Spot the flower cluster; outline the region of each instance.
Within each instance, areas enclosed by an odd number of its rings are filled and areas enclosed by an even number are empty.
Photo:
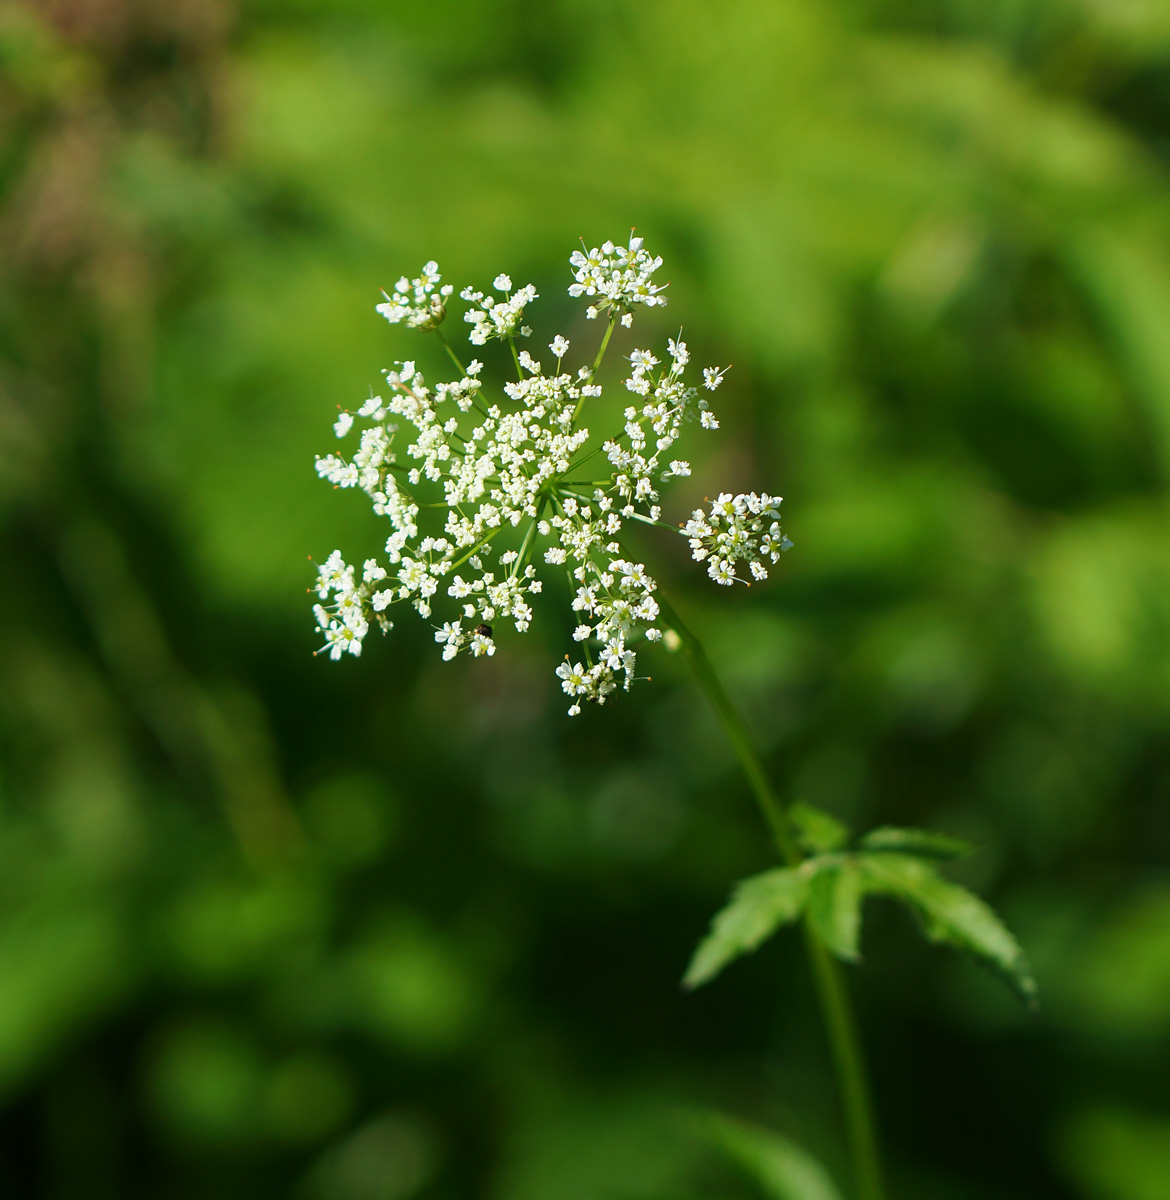
[[[385,633],[393,626],[382,614],[374,590],[378,582],[386,577],[387,572],[372,559],[365,561],[361,583],[355,581],[355,568],[345,563],[339,551],[334,551],[320,569],[314,589],[321,601],[333,600],[330,604],[317,603],[313,609],[319,630],[325,635],[330,657],[337,661],[345,651],[360,657],[364,637],[369,627],[366,613],[373,611],[375,619]]]
[[[643,249],[643,238],[631,235],[627,247],[620,247],[607,240],[600,248],[576,250],[570,259],[576,281],[568,288],[571,296],[597,298],[586,310],[587,317],[592,318],[611,308],[621,310],[621,323],[628,328],[633,323],[629,307],[638,302],[649,307],[666,305],[666,298],[660,295],[667,285],[654,285],[652,275],[662,264],[662,257],[653,257]]]
[[[372,396],[354,412],[343,412],[333,426],[338,439],[357,439],[349,457],[334,453],[317,458],[317,473],[336,487],[361,489],[390,527],[381,563],[370,558],[359,573],[334,550],[318,573],[315,617],[331,659],[358,653],[371,626],[389,630],[388,608],[407,601],[425,620],[444,607],[434,635],[445,661],[466,650],[475,658],[496,653],[496,631],[504,621],[524,633],[534,619],[533,597],[542,594],[547,573],[568,583],[577,649],[556,671],[575,715],[583,700],[600,703],[636,679],[637,646],[662,639],[656,581],[622,544],[623,527],[631,520],[663,526],[658,488],[663,480],[691,473],[687,461],[669,456],[687,421],[709,431],[719,427],[701,390],[684,381],[690,354],[681,339],[668,340],[665,365],[648,350],[632,350],[624,386],[636,401],[625,409],[623,427],[598,445],[580,418],[586,402],[602,395],[595,373],[617,320],[628,326],[632,304],[665,304],[649,277],[660,265],[633,236],[628,246],[573,254],[571,295],[601,298],[590,310],[613,309],[603,346],[592,366],[563,370],[570,343],[560,334],[548,345],[555,361],[550,371],[527,351],[513,352],[517,376],[493,399],[480,379],[484,365],[473,359],[454,379],[430,386],[412,361],[385,371],[385,396]],[[788,545],[779,528],[776,497],[720,495],[708,515],[699,510],[681,531],[717,582],[731,582],[737,562],[746,561],[757,580]],[[494,280],[495,297],[464,288],[471,342],[477,346],[531,332],[519,322],[536,294],[531,286],[513,291],[510,278],[502,274]],[[436,328],[451,293],[432,261],[415,281],[401,280],[380,310],[390,321],[421,329]],[[707,367],[702,388],[715,391],[724,371]],[[599,454],[609,463],[608,479],[595,479]]]
[[[468,338],[473,344],[481,346],[493,338],[503,340],[516,336],[529,337],[532,330],[520,324],[526,305],[538,297],[532,284],[512,292],[512,280],[505,274],[499,274],[493,282],[493,287],[504,294],[504,299],[500,300],[468,287],[460,293],[462,299],[476,306],[464,313],[464,320],[474,326]]]
[[[664,457],[678,439],[684,420],[697,419],[704,429],[718,429],[718,424],[705,399],[700,399],[698,390],[683,383],[682,376],[689,359],[686,344],[680,340],[668,339],[668,354],[672,361],[670,367],[655,374],[660,361],[649,351],[635,350],[630,357],[632,372],[625,382],[626,388],[640,398],[640,403],[625,409],[625,425],[621,434],[605,443],[603,449],[614,470],[613,488],[624,501],[622,516],[632,516],[638,503],[648,504],[650,517],[656,521],[661,516],[655,482],[691,474],[690,463],[681,459],[671,459],[663,466]],[[723,374],[708,367],[705,386],[710,390],[717,388]]]
[[[393,296],[383,292],[386,302],[375,307],[392,325],[405,321],[410,328],[425,330],[436,328],[445,317],[445,301],[453,292],[453,287],[449,285],[439,287],[440,279],[436,262],[432,260],[424,265],[421,276],[411,281],[404,276],[396,283]]]
[[[690,543],[695,561],[708,560],[708,575],[717,583],[730,586],[737,578],[735,563],[742,561],[747,563],[754,580],[765,580],[768,575],[765,560],[774,564],[792,544],[782,533],[779,522],[779,497],[753,493],[734,496],[722,492],[710,506],[709,514],[697,509],[682,530]]]

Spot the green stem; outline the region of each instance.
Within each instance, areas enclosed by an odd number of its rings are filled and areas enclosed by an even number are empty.
[[[806,948],[834,1064],[854,1172],[857,1200],[884,1200],[876,1132],[860,1041],[844,977],[809,920],[804,920],[804,932]],[[795,839],[786,808],[773,789],[761,757],[746,724],[723,687],[700,641],[679,617],[672,605],[660,593],[657,597],[664,621],[676,631],[699,683],[720,720],[782,858],[792,867],[804,860]]]
[[[467,561],[485,547],[491,543],[494,539],[502,530],[502,526],[496,528],[467,551],[458,559],[452,563],[450,569],[454,569],[460,566]]]
[[[594,380],[599,370],[618,319],[616,310],[611,313],[605,333],[590,371],[589,380],[590,384]],[[579,400],[573,414],[574,425],[580,415],[586,397],[582,396]]]
[[[882,1200],[884,1194],[877,1137],[860,1038],[842,970],[813,929],[811,922],[807,919],[802,923],[806,948],[835,1067],[845,1125],[850,1148],[858,1200]]]
[[[463,365],[439,327],[435,325],[434,330],[447,353],[452,360],[462,376],[466,377],[466,371]]]
[[[530,523],[520,546],[517,559],[513,562],[513,568],[510,573],[513,578],[519,575],[519,573],[527,564],[532,545],[534,541],[537,527],[547,503],[547,498],[542,498],[537,508],[536,514]]]
[[[701,643],[681,619],[671,604],[660,593],[657,598],[664,621],[678,634],[697,678],[722,724],[782,858],[791,866],[799,865],[803,857],[797,845],[785,808],[773,790],[761,757],[746,726],[722,685]]]
[[[660,520],[656,520],[645,515],[635,512],[630,514],[630,518],[651,526],[665,529],[675,534],[679,534],[679,527]]]
[[[600,367],[617,321],[616,309],[611,315],[608,322],[606,331],[604,335],[590,372],[590,382],[595,377]]]
[[[509,334],[507,337],[507,342],[511,351],[514,362],[517,372],[518,379],[522,382],[524,377],[513,335]]]

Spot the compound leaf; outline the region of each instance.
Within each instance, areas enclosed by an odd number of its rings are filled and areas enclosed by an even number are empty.
[[[789,817],[796,828],[798,841],[807,850],[815,854],[832,852],[844,845],[849,835],[848,828],[828,812],[803,802],[798,802],[789,808]]]
[[[860,839],[860,846],[867,851],[899,853],[931,858],[952,859],[964,857],[974,852],[974,847],[964,840],[920,829],[891,827],[887,826],[874,829]]]
[[[710,931],[697,948],[683,980],[684,987],[694,988],[714,978],[734,959],[752,951],[781,926],[795,920],[803,910],[808,892],[808,877],[794,869],[780,868],[744,879],[734,888],[729,902],[713,919]]]
[[[809,884],[808,915],[819,937],[834,954],[847,961],[856,961],[859,957],[859,944],[862,902],[865,894],[865,875],[853,857],[845,857],[838,860],[820,865]]]
[[[1030,1006],[1035,1004],[1036,986],[1022,948],[994,911],[981,899],[966,889],[943,878],[934,866],[915,857],[890,853],[873,853],[858,856],[866,891],[889,895],[908,903],[921,916],[928,937],[935,942],[951,944],[982,959],[1003,973]]]

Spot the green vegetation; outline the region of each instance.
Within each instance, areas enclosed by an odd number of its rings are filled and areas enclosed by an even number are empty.
[[[797,935],[766,935],[804,907],[840,952],[868,1050],[892,1200],[1153,1200],[1165,1189],[1170,1018],[1170,175],[1170,20],[1164,5],[1081,0],[796,0],[398,3],[255,0],[243,5],[14,0],[0,9],[0,1099],[0,1192],[21,1198],[648,1200],[847,1197],[850,1177],[829,1058]],[[819,868],[805,892],[782,874],[721,731],[680,655],[656,654],[653,686],[569,721],[552,670],[572,630],[539,623],[488,659],[441,663],[424,623],[404,620],[356,661],[314,660],[307,557],[344,544],[358,560],[385,539],[359,496],[333,492],[312,473],[337,406],[356,407],[392,361],[439,354],[374,315],[379,289],[433,256],[453,280],[530,279],[572,339],[565,246],[619,235],[633,223],[667,262],[671,306],[642,320],[660,343],[684,316],[696,361],[735,364],[719,393],[720,436],[686,445],[696,470],[664,499],[675,522],[727,479],[781,492],[794,549],[762,586],[716,590],[670,534],[641,530],[671,597],[712,656]],[[1027,954],[1043,1006],[1036,1015],[967,957],[915,935],[907,904],[936,941],[971,945],[1027,986],[1020,950],[973,894],[994,905]],[[734,880],[746,881],[715,924],[728,937],[678,981]]]

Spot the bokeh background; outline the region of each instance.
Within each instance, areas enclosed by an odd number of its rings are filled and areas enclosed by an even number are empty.
[[[0,29],[0,1192],[17,1200],[298,1197],[307,1200],[669,1200],[767,1196],[767,1187],[705,1147],[694,1114],[718,1111],[797,1138],[847,1182],[827,1057],[796,938],[781,938],[694,996],[677,987],[690,951],[732,881],[771,862],[751,801],[682,661],[658,654],[653,683],[570,722],[553,675],[570,623],[551,609],[489,662],[442,664],[422,622],[406,619],[360,661],[315,660],[306,557],[377,546],[381,531],[359,495],[333,492],[312,473],[337,405],[355,407],[391,360],[434,353],[374,316],[377,290],[434,256],[452,281],[482,284],[502,269],[539,287],[541,330],[587,336],[563,298],[569,250],[637,228],[667,260],[671,306],[634,332],[660,341],[682,321],[698,361],[735,363],[719,398],[723,430],[695,445],[696,475],[669,498],[668,515],[721,488],[781,491],[795,548],[766,587],[713,589],[678,541],[644,543],[671,595],[709,645],[788,794],[826,807],[856,827],[911,822],[974,838],[982,850],[955,873],[1004,912],[1036,965],[1044,1009],[1034,1018],[991,976],[922,940],[902,912],[872,901],[853,985],[869,1049],[895,1196],[928,1200],[1164,1200],[1170,1193],[1170,174],[1170,6],[1163,0],[243,0],[4,0]]]

